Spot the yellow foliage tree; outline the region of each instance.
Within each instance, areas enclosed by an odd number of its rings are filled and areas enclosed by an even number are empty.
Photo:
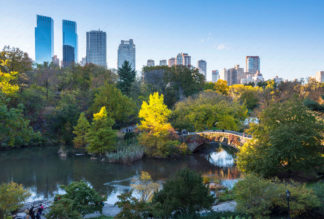
[[[145,152],[149,155],[155,157],[166,157],[170,155],[174,152],[178,151],[180,144],[175,137],[176,135],[172,125],[168,122],[171,112],[164,103],[164,98],[162,94],[156,93],[150,95],[148,103],[144,100],[139,113],[139,117],[141,120],[139,128],[142,132],[139,137],[139,141],[145,148]]]
[[[7,60],[1,60],[0,58],[0,91],[6,94],[11,94],[15,93],[19,90],[19,86],[16,84],[14,84],[14,81],[17,80],[18,74],[19,73],[14,71],[4,72],[3,73],[2,68],[5,68],[7,65]]]
[[[216,91],[217,92],[224,95],[228,95],[229,90],[229,86],[227,85],[227,81],[220,79],[215,83],[214,88]]]
[[[137,184],[131,184],[131,187],[135,189],[140,195],[140,201],[144,201],[147,202],[152,200],[154,192],[157,192],[160,186],[158,183],[154,183],[152,180],[151,176],[148,172],[144,171],[142,171],[141,174],[139,181]]]

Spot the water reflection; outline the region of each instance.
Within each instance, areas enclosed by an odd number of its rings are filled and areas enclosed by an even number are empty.
[[[234,160],[233,156],[223,149],[220,150],[222,151],[217,152],[213,152],[207,155],[207,160],[208,158],[209,162],[216,166],[221,167],[230,167],[234,166]]]
[[[46,147],[42,148],[28,148],[3,152],[0,152],[0,183],[5,182],[14,181],[28,187],[33,195],[29,200],[52,199],[55,195],[63,192],[59,185],[65,185],[75,180],[86,180],[101,194],[106,194],[108,198],[107,202],[111,204],[117,200],[117,196],[122,192],[129,190],[133,179],[137,178],[142,170],[149,172],[154,181],[162,182],[172,176],[180,169],[187,168],[197,171],[204,175],[210,175],[217,178],[222,181],[231,180],[239,178],[240,174],[235,166],[229,166],[225,167],[212,162],[206,158],[205,154],[198,154],[181,158],[168,160],[154,159],[146,159],[134,163],[130,165],[112,164],[101,162],[97,160],[91,160],[85,156],[68,157],[66,160],[60,160],[57,154],[58,147]],[[210,157],[215,161],[215,156],[211,154]]]

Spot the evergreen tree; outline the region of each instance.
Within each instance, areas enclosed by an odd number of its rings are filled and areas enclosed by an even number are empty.
[[[83,147],[85,147],[87,143],[86,139],[86,135],[89,129],[90,125],[86,117],[85,116],[84,112],[82,112],[79,117],[78,122],[76,126],[74,126],[74,129],[73,134],[75,134],[76,135],[74,139],[73,138],[74,147],[78,148]]]
[[[113,123],[114,125],[114,120],[107,115],[106,107],[102,107],[99,112],[93,115],[93,117],[94,117],[89,130],[86,136],[87,136],[86,139],[88,143],[87,150],[89,153],[93,153],[101,155],[105,154],[104,153],[113,151],[115,149],[116,133],[112,128]]]
[[[136,71],[133,69],[132,68],[128,61],[125,61],[122,66],[122,67],[118,69],[119,80],[117,84],[117,86],[122,92],[124,94],[128,96],[130,95],[130,92],[132,84],[135,80],[136,75]]]

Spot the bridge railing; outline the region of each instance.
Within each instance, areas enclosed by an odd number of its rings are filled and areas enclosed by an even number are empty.
[[[237,135],[242,137],[251,138],[253,137],[250,135],[245,134],[245,133],[233,131],[231,130],[204,130],[206,131],[196,132],[188,132],[187,134],[183,134],[184,136],[187,135],[195,135],[199,133],[225,133]]]

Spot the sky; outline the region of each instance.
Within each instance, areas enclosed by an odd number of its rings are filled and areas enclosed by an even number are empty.
[[[107,60],[108,68],[117,68],[117,51],[120,41],[132,38],[136,46],[136,68],[139,72],[149,59],[154,59],[156,64],[162,59],[168,59],[183,51],[192,56],[192,65],[196,66],[198,60],[203,59],[207,61],[207,80],[211,80],[211,71],[234,67],[236,63],[245,68],[245,56],[260,56],[261,62],[261,72],[267,80],[277,75],[285,79],[304,78],[315,75],[317,71],[324,70],[324,0],[54,0],[0,0],[1,9],[0,24],[0,48],[6,45],[17,47],[26,52],[34,59],[35,55],[34,29],[36,25],[36,14],[53,17],[54,21],[54,53],[62,60],[62,19],[77,21],[79,61],[86,55],[86,31],[101,29],[107,33]]]

